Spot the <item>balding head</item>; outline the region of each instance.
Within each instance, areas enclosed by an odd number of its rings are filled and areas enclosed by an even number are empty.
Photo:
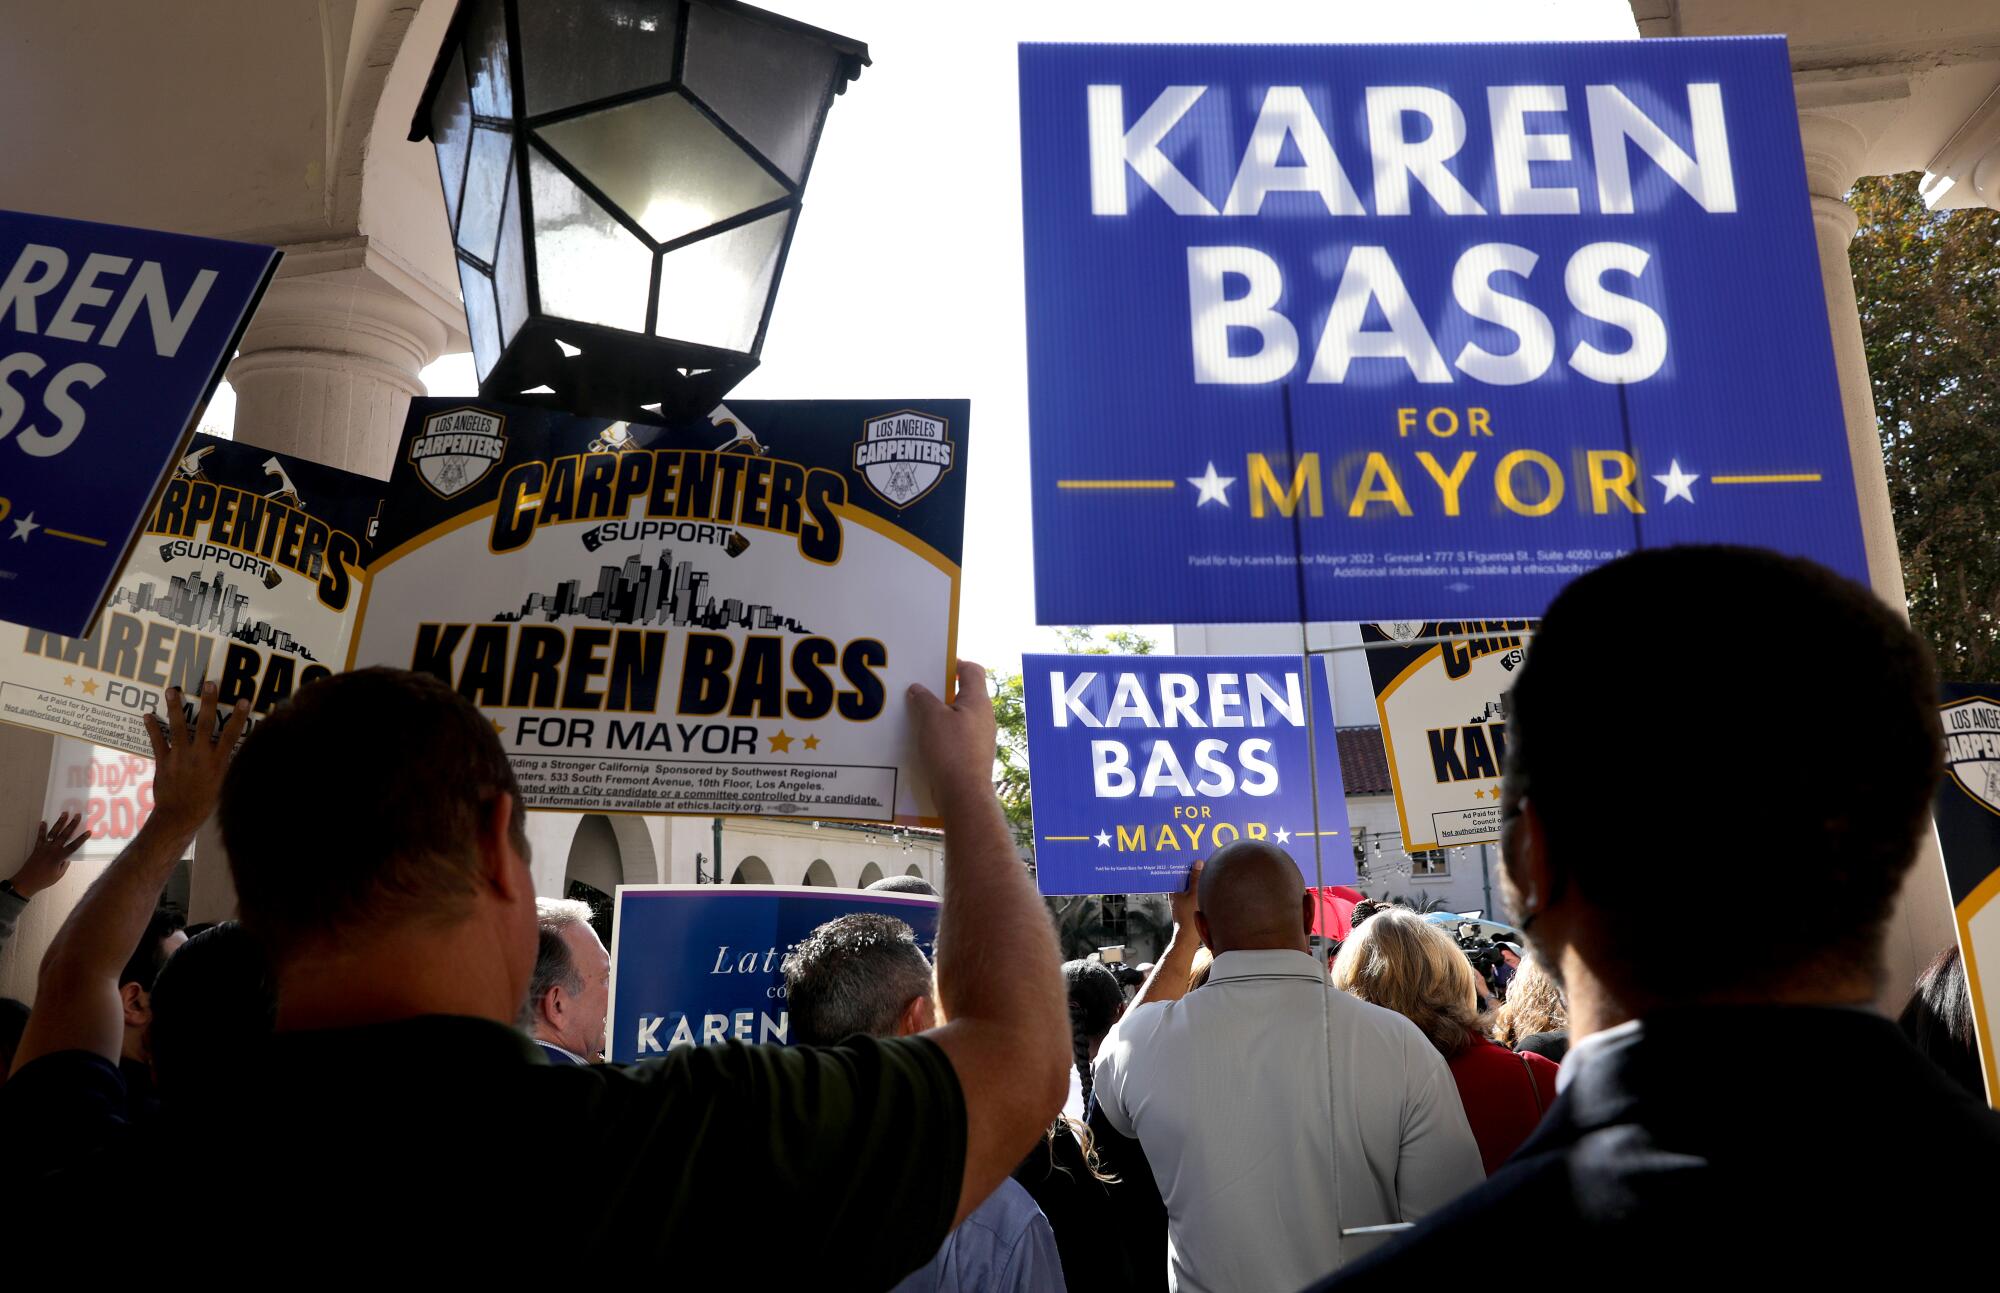
[[[1308,931],[1311,913],[1301,873],[1288,853],[1263,841],[1243,840],[1218,849],[1205,863],[1199,879],[1197,922],[1205,942],[1217,956],[1227,951],[1269,949],[1309,951]]]

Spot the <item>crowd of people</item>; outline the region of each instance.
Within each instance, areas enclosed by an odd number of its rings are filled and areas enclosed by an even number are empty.
[[[610,962],[585,905],[534,896],[520,795],[491,723],[437,679],[375,668],[318,680],[246,735],[247,708],[220,715],[213,688],[150,719],[156,811],[73,909],[43,959],[34,1006],[0,1005],[0,1209],[17,1247],[106,1257],[116,1243],[274,1269],[648,1274],[700,1286],[947,1290],[1394,1288],[1538,1272],[1644,1288],[1774,1277],[1846,1287],[1874,1268],[1929,1275],[1973,1267],[2000,1176],[2000,1116],[1985,1108],[1964,976],[1952,954],[1930,966],[1898,1025],[1876,1014],[1886,917],[1917,846],[1940,763],[1932,671],[1920,641],[1867,591],[1804,562],[1746,549],[1682,548],[1637,553],[1577,579],[1549,609],[1510,701],[1501,887],[1526,943],[1475,962],[1447,929],[1403,908],[1366,903],[1330,958],[1312,936],[1314,903],[1292,858],[1267,840],[1217,849],[1173,899],[1171,941],[1135,992],[1095,960],[1065,963],[991,787],[995,727],[983,672],[963,665],[954,703],[913,687],[908,700],[950,851],[933,960],[902,921],[860,913],[825,924],[783,958],[793,1044],[689,1046],[634,1066],[603,1063]],[[1793,881],[1782,917],[1730,911],[1659,934],[1652,899],[1669,876],[1730,879],[1782,856]],[[240,918],[189,932],[159,898],[172,868],[211,812],[219,816]],[[77,822],[58,820],[0,895],[0,938],[81,843]],[[1783,624],[1783,688],[1714,625]]]

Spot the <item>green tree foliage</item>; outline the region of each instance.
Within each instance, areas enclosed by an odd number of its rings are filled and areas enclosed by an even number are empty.
[[[1850,254],[1912,621],[1934,646],[1944,676],[1981,681],[2000,676],[2000,213],[1980,208],[1932,213],[1918,195],[1916,174],[1862,179],[1850,197],[1861,223]]]

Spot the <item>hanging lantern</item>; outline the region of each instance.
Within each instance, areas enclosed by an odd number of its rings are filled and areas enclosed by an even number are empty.
[[[756,366],[819,136],[833,98],[869,61],[865,45],[729,0],[460,0],[409,135],[434,144],[482,395],[606,417],[652,420],[705,412]]]

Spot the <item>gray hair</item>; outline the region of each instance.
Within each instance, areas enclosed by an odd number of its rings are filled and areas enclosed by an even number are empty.
[[[857,1033],[877,1038],[894,1036],[899,1016],[911,1000],[932,993],[931,968],[909,924],[877,913],[854,913],[823,924],[788,952],[782,965],[787,991],[791,1042],[807,1045],[831,1045]]]
[[[590,924],[593,913],[589,904],[579,900],[537,898],[538,945],[536,961],[521,1015],[520,1026],[530,1032],[538,1021],[539,1007],[549,990],[558,986],[573,994],[582,992],[583,980],[563,935],[570,927]]]

